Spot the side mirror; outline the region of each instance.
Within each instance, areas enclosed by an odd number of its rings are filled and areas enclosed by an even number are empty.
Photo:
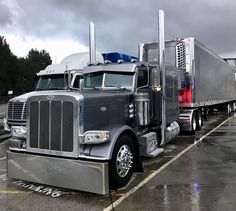
[[[8,99],[11,99],[13,94],[13,90],[9,90],[8,93]]]
[[[84,84],[84,80],[82,79],[80,79],[80,89],[83,89]]]
[[[10,96],[13,94],[13,90],[9,90],[8,93],[9,97]]]

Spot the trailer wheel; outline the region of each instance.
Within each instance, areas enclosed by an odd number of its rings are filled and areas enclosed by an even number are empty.
[[[195,134],[197,126],[197,123],[196,116],[195,112],[192,113],[191,124],[191,129],[190,134]]]
[[[124,186],[129,182],[133,172],[134,167],[133,163],[135,154],[134,151],[134,145],[132,140],[128,135],[124,135],[120,137],[115,145],[112,156],[112,158],[109,164],[109,175],[110,187],[113,188],[120,188]]]
[[[236,105],[234,101],[231,105],[231,109],[233,113],[234,112],[236,111]]]
[[[232,112],[232,108],[230,104],[228,104],[227,107],[227,114],[230,114]]]
[[[199,109],[196,113],[196,124],[197,122],[196,126],[196,130],[201,130],[202,124],[203,126],[203,121],[201,109]]]

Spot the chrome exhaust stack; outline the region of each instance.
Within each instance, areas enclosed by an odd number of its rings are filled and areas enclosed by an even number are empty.
[[[158,35],[159,51],[159,64],[162,75],[162,115],[162,119],[161,132],[162,136],[161,141],[161,145],[163,145],[165,143],[166,139],[166,86],[165,61],[165,42],[164,23],[164,11],[159,9],[158,31]]]
[[[96,64],[96,47],[95,32],[95,27],[94,23],[90,21],[89,24],[89,48],[90,64]]]

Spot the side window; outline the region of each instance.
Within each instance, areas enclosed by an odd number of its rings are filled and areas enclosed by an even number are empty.
[[[74,81],[73,86],[74,88],[78,88],[79,90],[80,86],[80,82],[81,76],[79,75],[77,75]]]
[[[141,87],[144,86],[148,84],[148,70],[143,68],[141,69],[139,69],[138,72],[138,76],[137,87]]]

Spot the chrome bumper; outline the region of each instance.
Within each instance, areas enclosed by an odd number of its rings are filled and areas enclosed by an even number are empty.
[[[51,186],[55,186],[72,189],[95,193],[102,194],[106,194],[109,192],[108,177],[108,162],[96,162],[84,161],[72,159],[59,158],[43,156],[7,151],[7,174],[9,178],[19,179],[42,184],[46,184]]]

